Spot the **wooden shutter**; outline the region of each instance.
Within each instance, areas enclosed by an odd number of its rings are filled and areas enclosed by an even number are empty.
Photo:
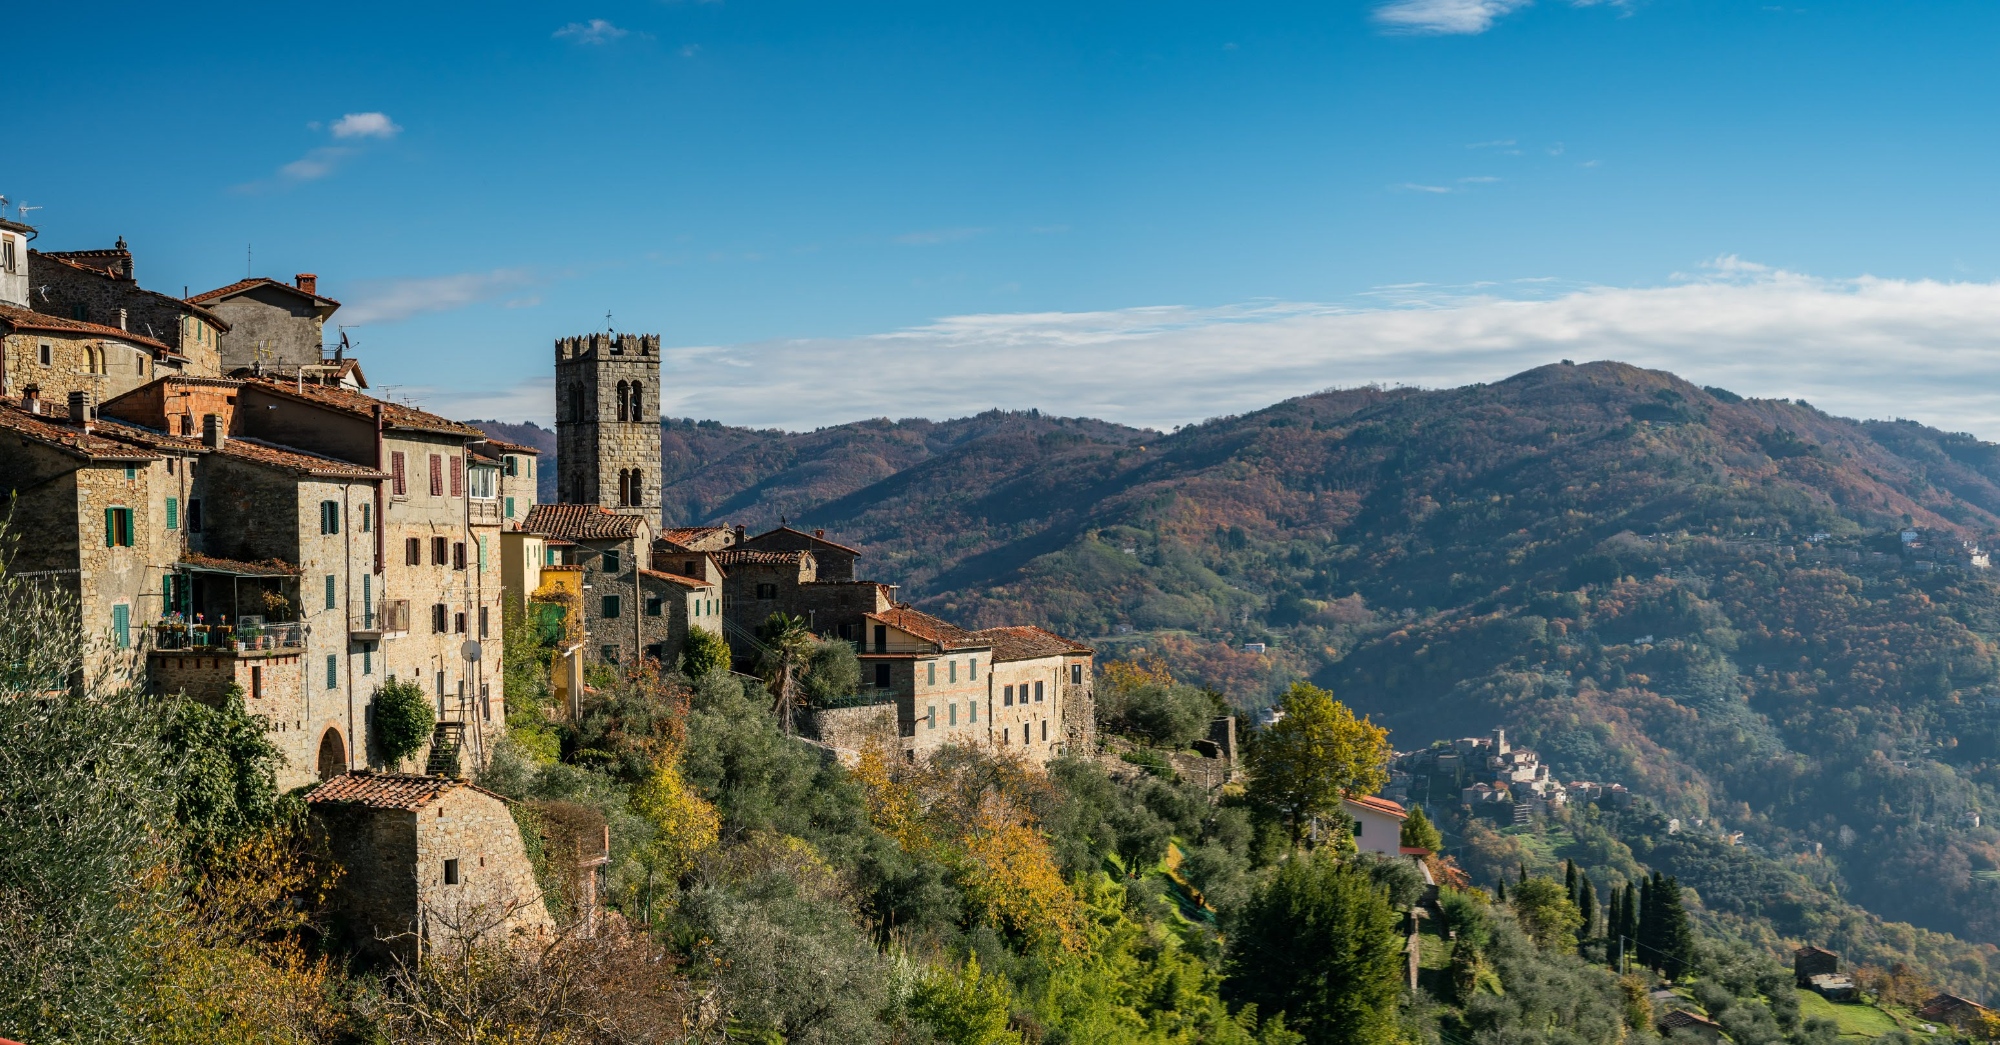
[[[462,457],[455,455],[450,459],[450,495],[454,498],[462,497],[465,493],[464,484],[464,462]]]
[[[177,530],[179,524],[178,499],[170,496],[165,499],[166,517],[166,529],[171,530]]]
[[[442,456],[437,454],[429,454],[428,458],[429,466],[429,491],[432,496],[442,496],[444,491],[443,486],[444,482]]]
[[[106,508],[105,513],[105,546],[110,547],[116,546],[115,519],[117,510],[113,508]]]
[[[406,457],[403,451],[393,451],[391,455],[391,468],[393,476],[393,493],[398,496],[407,495],[407,474]]]
[[[117,604],[112,607],[112,623],[116,645],[118,649],[129,649],[131,645],[130,624],[130,607],[126,604]]]

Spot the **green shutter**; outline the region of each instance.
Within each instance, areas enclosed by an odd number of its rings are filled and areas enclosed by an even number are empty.
[[[167,497],[165,502],[166,510],[166,530],[178,530],[179,520],[179,503],[176,497]]]
[[[325,591],[325,608],[329,610],[335,609],[337,605],[336,598],[336,576],[330,574],[325,577],[324,587]]]
[[[109,508],[105,510],[105,546],[110,547],[115,546],[115,515],[116,509]]]
[[[514,517],[515,513],[515,499],[511,497],[504,498],[505,516],[510,519]]]
[[[112,623],[116,648],[121,649],[129,649],[131,645],[130,620],[130,607],[125,604],[117,604],[112,607]]]
[[[326,688],[331,689],[337,688],[338,681],[337,674],[337,655],[329,654],[326,657]]]

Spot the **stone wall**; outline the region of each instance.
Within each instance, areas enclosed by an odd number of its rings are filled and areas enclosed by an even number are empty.
[[[494,942],[513,938],[515,933],[533,933],[554,928],[518,828],[504,800],[473,788],[461,787],[449,791],[416,816],[416,876],[429,946],[437,946],[468,927],[489,928]],[[445,860],[458,860],[459,884],[445,884]]]
[[[419,890],[417,874],[417,818],[436,814],[429,810],[383,810],[354,805],[313,804],[310,808],[342,873],[328,901],[334,917],[334,931],[359,953],[380,959],[396,954],[408,959],[415,956]]]
[[[322,360],[322,323],[312,302],[302,296],[268,284],[205,306],[232,327],[221,336],[219,358],[223,373],[260,363],[285,370],[300,365],[318,365]]]
[[[178,299],[140,287],[131,277],[129,253],[124,259],[126,278],[116,278],[33,251],[31,255],[31,279],[36,288],[30,308],[47,315],[121,328],[119,313],[124,310],[123,329],[161,341],[192,360],[189,372],[214,377],[217,373],[221,332]]]
[[[897,721],[897,705],[891,702],[859,707],[814,710],[807,718],[806,728],[811,737],[833,748],[843,762],[851,765],[861,752],[873,746],[891,758],[900,748]]]
[[[865,614],[884,612],[894,607],[889,587],[873,582],[816,580],[779,589],[784,598],[783,612],[807,619],[817,634],[859,642],[867,640]]]
[[[29,385],[38,385],[43,401],[61,405],[71,391],[89,392],[96,403],[123,394],[159,376],[152,362],[151,351],[104,336],[49,332],[21,332],[4,336],[5,359],[0,362],[0,394],[18,398]],[[40,363],[43,345],[49,348],[50,364]]]

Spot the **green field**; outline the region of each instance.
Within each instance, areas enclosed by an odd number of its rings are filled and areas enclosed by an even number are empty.
[[[1874,1006],[1855,1003],[1833,1003],[1811,991],[1798,990],[1801,1020],[1817,1017],[1833,1019],[1838,1023],[1842,1039],[1870,1040],[1899,1029],[1893,1018]]]

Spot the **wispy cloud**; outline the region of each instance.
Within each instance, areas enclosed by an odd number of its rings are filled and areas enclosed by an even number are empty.
[[[895,236],[895,242],[902,245],[919,246],[936,245],[969,240],[990,230],[983,228],[960,227],[917,231]]]
[[[1500,182],[1502,179],[1496,176],[1491,176],[1484,175],[1480,176],[1470,176],[1457,179],[1458,182],[1464,184],[1483,184]]]
[[[452,311],[532,287],[546,281],[531,269],[514,268],[480,272],[360,282],[349,295],[341,318],[350,325],[393,323],[423,314]],[[539,299],[531,297],[517,302],[521,308],[539,303]]]
[[[585,22],[570,22],[553,32],[553,38],[570,40],[581,45],[604,45],[629,35],[629,31],[601,18],[592,18]]]
[[[1497,19],[1529,4],[1530,0],[1391,0],[1375,8],[1374,19],[1391,32],[1428,35],[1469,35],[1486,32]]]
[[[1902,416],[2000,438],[1990,392],[2000,380],[2000,284],[1803,276],[1724,254],[1677,283],[1638,288],[1519,283],[1464,287],[1408,286],[1382,296],[1395,304],[1262,302],[1215,308],[1167,306],[1106,311],[964,315],[881,335],[674,348],[665,354],[668,413],[799,430],[871,416],[961,416],[997,406],[1082,414],[1162,428],[1223,413],[1241,412],[1323,388],[1375,382],[1435,387],[1494,380],[1559,359],[1618,359],[1756,396],[1805,398],[1823,409],[1861,418]],[[517,410],[501,417],[547,418],[552,400],[544,373],[508,394]],[[496,416],[502,393],[481,393],[479,416]],[[460,413],[474,417],[448,393],[439,396]]]
[[[1448,194],[1454,191],[1451,187],[1417,183],[1402,183],[1393,187],[1399,191],[1435,194]]]
[[[331,134],[337,139],[392,139],[404,129],[396,124],[383,112],[346,113],[331,126]]]
[[[1468,143],[1465,147],[1470,150],[1493,148],[1513,148],[1518,142],[1514,139],[1502,139],[1471,143]]]
[[[272,177],[234,186],[232,191],[240,193],[257,193],[323,179],[335,173],[347,162],[360,154],[371,141],[388,141],[404,130],[382,112],[346,113],[324,130],[333,138],[350,144],[314,146],[299,158],[280,166]],[[324,127],[320,121],[307,123],[307,128],[318,133]]]

